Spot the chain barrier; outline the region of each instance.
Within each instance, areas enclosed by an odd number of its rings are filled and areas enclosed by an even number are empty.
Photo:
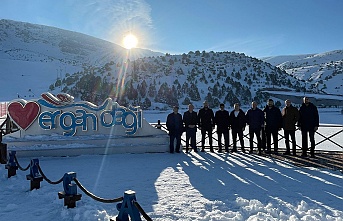
[[[39,173],[42,175],[43,179],[49,183],[50,184],[55,185],[61,183],[63,181],[63,177],[61,178],[57,181],[52,181],[46,177],[46,176],[43,172],[39,164],[36,164],[36,165],[38,168]]]
[[[146,213],[142,208],[138,202],[134,201],[133,203],[138,210],[147,221],[152,221],[152,220]]]
[[[120,197],[112,199],[107,199],[101,198],[88,191],[78,180],[79,179],[75,178],[73,179],[79,188],[87,195],[93,199],[100,202],[105,203],[112,203],[119,202],[123,200],[123,197]]]
[[[21,167],[15,154],[14,157],[15,162],[20,170],[25,171],[29,169],[30,168],[30,164],[27,164],[29,165],[25,168]]]
[[[112,199],[107,199],[96,196],[85,188],[76,177],[71,178],[79,188],[88,196],[97,201],[104,203],[117,203],[123,201],[124,201],[124,197],[120,197]],[[65,195],[65,193],[59,192],[59,197],[62,198],[66,198],[65,200],[65,204],[66,206],[66,201],[68,201],[67,205],[70,209],[71,208],[75,207],[75,202],[81,198],[81,194],[71,195]],[[50,184],[55,185],[65,181],[65,174],[63,177],[56,181],[51,181],[44,173],[38,162],[35,162],[33,165],[36,166],[42,178]],[[152,220],[142,208],[139,203],[134,200],[131,201],[131,202],[142,216],[148,221],[152,221]],[[29,169],[32,165],[30,163],[26,168],[21,167],[19,163],[14,151],[13,157],[15,162],[20,170],[25,171]],[[71,199],[75,197],[80,197],[77,199]],[[76,172],[75,174],[74,171],[72,175],[76,176]],[[33,189],[31,186],[31,190]],[[35,160],[38,161],[38,159]],[[39,189],[39,187],[36,188]]]

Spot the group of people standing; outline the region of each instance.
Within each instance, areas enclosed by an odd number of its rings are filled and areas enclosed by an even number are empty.
[[[256,135],[258,154],[261,155],[263,150],[267,154],[271,153],[278,154],[278,133],[282,128],[284,131],[286,150],[284,154],[289,155],[296,155],[296,141],[295,136],[296,126],[298,126],[302,134],[302,157],[307,157],[308,145],[308,134],[310,139],[310,153],[311,157],[315,157],[314,153],[315,145],[314,135],[319,126],[319,116],[317,108],[313,103],[311,103],[308,97],[304,97],[303,102],[299,110],[292,105],[291,101],[287,99],[282,110],[275,106],[273,100],[269,99],[266,106],[263,110],[258,108],[257,102],[253,101],[249,110],[245,113],[240,107],[238,103],[234,103],[234,109],[230,112],[225,109],[225,104],[220,104],[219,110],[214,113],[209,106],[207,101],[203,102],[203,106],[198,113],[194,110],[194,106],[189,103],[188,109],[182,116],[178,111],[178,106],[173,106],[173,112],[168,115],[166,124],[170,137],[170,153],[180,152],[181,140],[182,133],[186,132],[186,153],[188,153],[190,146],[195,152],[199,152],[196,145],[196,133],[198,128],[201,132],[201,151],[205,152],[205,143],[206,135],[208,135],[208,142],[210,147],[210,151],[214,152],[213,146],[212,131],[216,128],[218,139],[218,153],[224,152],[222,145],[222,136],[224,139],[224,144],[225,152],[229,152],[229,130],[231,129],[233,142],[231,152],[237,152],[237,136],[240,142],[241,151],[245,153],[244,138],[243,132],[246,126],[249,126],[249,140],[250,148],[249,153],[253,153],[254,141]],[[271,146],[271,138],[273,138],[273,153]],[[292,145],[292,153],[290,147],[290,138]],[[176,139],[176,146],[173,145]]]

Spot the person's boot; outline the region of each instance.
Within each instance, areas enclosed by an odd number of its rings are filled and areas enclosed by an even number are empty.
[[[286,150],[283,155],[290,155],[290,149],[286,149]]]
[[[293,156],[296,156],[296,147],[294,145],[292,148],[292,152]]]
[[[303,150],[301,156],[302,157],[304,158],[307,157],[307,152]]]
[[[222,153],[222,146],[218,146],[218,153]],[[212,147],[211,149],[213,149]],[[212,151],[211,150],[211,152],[212,152]]]
[[[278,155],[278,148],[274,148],[274,154],[277,155]]]
[[[267,154],[271,154],[271,148],[267,148],[265,152]]]
[[[261,157],[262,153],[261,148],[259,148],[258,151],[258,155],[260,155]]]
[[[310,153],[311,158],[315,158],[314,149],[315,148],[311,148]]]

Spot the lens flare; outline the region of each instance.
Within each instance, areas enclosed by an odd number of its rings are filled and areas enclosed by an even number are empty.
[[[127,49],[131,49],[136,47],[138,43],[138,41],[137,37],[132,34],[128,34],[130,35],[126,35],[123,40],[123,46]]]

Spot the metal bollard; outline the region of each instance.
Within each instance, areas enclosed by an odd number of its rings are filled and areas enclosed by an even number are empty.
[[[77,185],[74,183],[71,182],[76,178],[76,173],[74,172],[67,172],[69,173],[65,173],[63,179],[63,185],[64,191],[58,193],[59,199],[64,199],[64,206],[67,206],[67,208],[72,208],[76,207],[76,201],[79,201],[81,198],[82,194],[77,194]]]
[[[117,204],[117,208],[119,211],[119,213],[117,217],[116,216],[116,221],[128,221],[130,215],[130,220],[133,221],[141,221],[140,213],[139,212],[135,205],[132,203],[136,201],[135,191],[129,190],[128,190],[124,192],[124,195],[123,202]],[[111,221],[115,221],[113,220],[111,219]]]
[[[1,143],[0,144],[0,163],[2,164],[6,164],[7,162],[7,144]]]
[[[5,167],[8,171],[8,178],[12,177],[10,176],[15,176],[16,174],[16,170],[17,172],[18,167],[14,159],[16,154],[16,151],[10,151],[9,154],[9,158],[7,163]]]
[[[27,180],[30,180],[30,190],[37,189],[41,188],[40,187],[40,183],[43,179],[43,178],[39,172],[38,170],[39,160],[37,159],[32,159],[30,163],[30,174],[26,175]]]
[[[158,120],[156,127],[158,129],[162,129],[162,126],[160,120]]]

